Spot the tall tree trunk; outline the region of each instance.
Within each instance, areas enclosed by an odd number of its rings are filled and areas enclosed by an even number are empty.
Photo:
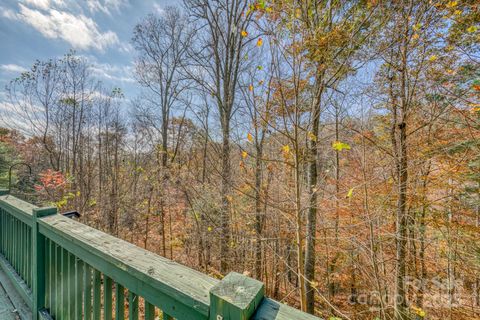
[[[474,292],[475,300],[475,304],[477,307],[480,306],[480,279],[478,275],[478,271],[477,270],[476,274]],[[477,230],[480,226],[480,193],[478,193],[477,196],[476,215],[476,224]],[[478,190],[480,190],[480,181],[477,185]]]
[[[321,97],[323,90],[321,82],[321,78],[317,78],[317,85],[319,86],[316,91],[317,95],[312,104],[312,135],[310,136],[308,150],[308,189],[310,200],[307,216],[306,237],[306,245],[304,266],[305,272],[305,294],[306,312],[314,315],[315,297],[315,286],[311,286],[315,281],[315,272],[316,252],[315,248],[317,219],[318,191],[318,152],[317,144],[319,137],[320,111],[321,103]]]
[[[424,299],[425,288],[427,273],[425,257],[426,241],[426,223],[427,201],[427,186],[428,178],[430,171],[430,162],[428,162],[426,171],[423,175],[422,180],[422,201],[420,217],[419,232],[419,236],[420,246],[419,250],[420,270],[420,286],[417,299],[417,303],[419,307],[423,307]]]
[[[262,200],[262,184],[263,180],[262,173],[262,165],[261,160],[263,156],[263,151],[261,146],[257,146],[256,150],[255,173],[255,229],[256,233],[255,250],[255,275],[257,279],[261,280],[262,268],[262,233],[264,216]]]
[[[231,178],[230,155],[229,124],[225,123],[223,127],[222,159],[222,207],[220,213],[220,272],[223,273],[227,272],[229,265],[230,228],[229,230],[230,222],[230,209],[231,205],[230,202]]]
[[[406,291],[405,281],[406,271],[407,230],[407,212],[406,214],[407,196],[408,168],[407,146],[406,139],[407,138],[406,131],[407,126],[405,121],[403,121],[398,124],[399,136],[399,156],[397,168],[397,189],[398,195],[396,221],[396,243],[397,248],[396,253],[396,296],[395,301],[396,311],[395,318],[401,320],[406,319],[407,310]]]

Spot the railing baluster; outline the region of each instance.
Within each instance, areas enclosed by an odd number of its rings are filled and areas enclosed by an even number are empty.
[[[124,304],[124,287],[118,283],[116,283],[115,286],[115,320],[124,320],[124,315],[125,311]]]
[[[83,261],[77,258],[76,260],[75,277],[75,319],[77,320],[81,320],[82,318],[82,310],[83,302],[82,304],[83,284],[83,273],[84,275]]]
[[[62,306],[61,304],[62,313],[61,311],[62,316],[61,320],[65,319],[69,319],[68,316],[69,316],[68,311],[68,300],[69,296],[68,289],[68,251],[62,248],[62,255],[61,253],[62,261],[61,273],[62,275]]]
[[[69,252],[68,257],[68,316],[69,314],[68,319],[74,319],[75,315],[75,296],[76,298],[75,291],[75,282],[76,284],[75,277],[76,273],[75,272],[75,256]]]
[[[155,316],[155,306],[151,304],[146,300],[145,301],[145,320],[154,320]]]
[[[91,320],[92,318],[92,269],[89,265],[85,263],[84,268],[84,316],[85,320]]]
[[[96,270],[94,270],[93,291],[93,319],[96,320],[100,320],[101,318],[101,275],[100,271]]]
[[[57,277],[56,284],[57,285],[56,292],[57,292],[56,297],[56,317],[60,318],[62,315],[62,306],[63,302],[62,293],[62,253],[63,249],[58,245],[56,247],[56,253],[57,251],[56,258],[57,261],[56,266]]]
[[[138,320],[138,296],[132,292],[130,290],[129,292],[128,298],[129,302],[129,320]]]
[[[15,242],[17,241],[16,224],[16,219],[12,219],[12,224],[13,234],[12,251],[11,255],[12,257],[12,265],[15,270],[16,268],[16,255],[17,253],[16,246],[13,246],[13,242]]]
[[[25,247],[26,249],[26,244],[24,230],[24,223],[19,221],[19,240],[18,238],[19,244],[19,252],[20,250],[19,256],[19,260],[18,273],[21,277],[21,278],[25,280],[26,278],[26,273],[24,269],[25,266],[26,268],[26,264],[24,264],[24,262],[27,258],[26,252]]]
[[[32,267],[33,248],[32,243],[32,231],[29,227],[27,234],[27,263],[28,267],[27,274],[27,283],[29,287],[31,287],[33,282],[33,274],[34,270]]]
[[[50,296],[50,247],[49,243],[50,241],[46,238],[44,238],[45,256],[44,262],[45,278],[45,308],[49,308],[51,299]]]
[[[58,262],[57,248],[56,244],[52,241],[50,241],[50,245],[52,254],[51,260],[52,258],[51,273],[51,303],[50,312],[53,316],[57,316],[58,315],[57,311],[58,297],[58,275],[57,260]]]
[[[105,275],[104,276],[104,294],[103,292],[104,298],[104,319],[109,320],[113,319],[112,318],[112,279]]]
[[[48,240],[49,254],[49,266],[48,270],[49,274],[49,298],[50,296],[48,308],[51,314],[53,312],[55,304],[55,254],[55,250],[54,243],[50,240]]]

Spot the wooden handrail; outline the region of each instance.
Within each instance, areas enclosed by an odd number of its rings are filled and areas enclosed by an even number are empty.
[[[219,280],[143,249],[127,242],[56,213],[56,208],[40,208],[0,191],[0,267],[10,270],[7,273],[33,311],[34,319],[96,319],[101,313],[107,318],[124,319],[125,298],[128,302],[129,319],[138,319],[138,300],[143,298],[145,319],[154,319],[156,307],[163,313],[163,319],[209,319],[220,320],[255,319],[259,320],[286,319],[319,319],[264,296],[264,283],[234,272]]]

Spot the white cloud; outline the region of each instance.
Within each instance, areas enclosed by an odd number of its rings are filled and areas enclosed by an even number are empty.
[[[91,68],[93,74],[98,77],[116,82],[126,82],[130,83],[135,82],[135,79],[131,76],[133,72],[131,66],[121,66],[113,65],[105,63],[94,63]]]
[[[126,0],[86,0],[86,4],[90,12],[102,12],[109,15],[111,14],[111,9],[118,11],[120,7],[126,4]]]
[[[19,73],[27,71],[27,69],[19,65],[13,64],[3,64],[1,65],[0,66],[0,70],[11,73]]]
[[[50,6],[50,0],[25,0],[24,2],[27,4],[32,5],[32,6],[40,9],[47,10]]]
[[[6,18],[9,19],[13,20],[17,19],[17,13],[16,13],[12,10],[11,9],[0,6],[0,12],[1,16]]]
[[[81,14],[75,15],[67,12],[54,9],[49,9],[45,12],[29,8],[20,3],[20,13],[16,15],[16,19],[22,20],[33,27],[48,38],[57,39],[62,39],[77,49],[86,49],[93,48],[102,51],[111,46],[119,43],[118,36],[112,31],[108,31],[103,33],[98,30],[98,26],[92,19]]]
[[[162,15],[166,12],[165,11],[159,4],[155,3],[153,5],[154,13],[155,11],[158,15]]]

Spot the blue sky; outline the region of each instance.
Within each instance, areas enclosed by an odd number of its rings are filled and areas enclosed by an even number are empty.
[[[130,43],[133,27],[145,16],[150,13],[160,14],[165,7],[176,2],[171,0],[14,0],[0,0],[0,103],[4,98],[3,90],[6,84],[21,72],[29,68],[36,59],[43,60],[60,57],[73,49],[79,54],[87,57],[92,66],[95,77],[104,82],[106,86],[120,86],[128,98],[132,98],[138,90],[132,75],[132,70],[135,53]]]

